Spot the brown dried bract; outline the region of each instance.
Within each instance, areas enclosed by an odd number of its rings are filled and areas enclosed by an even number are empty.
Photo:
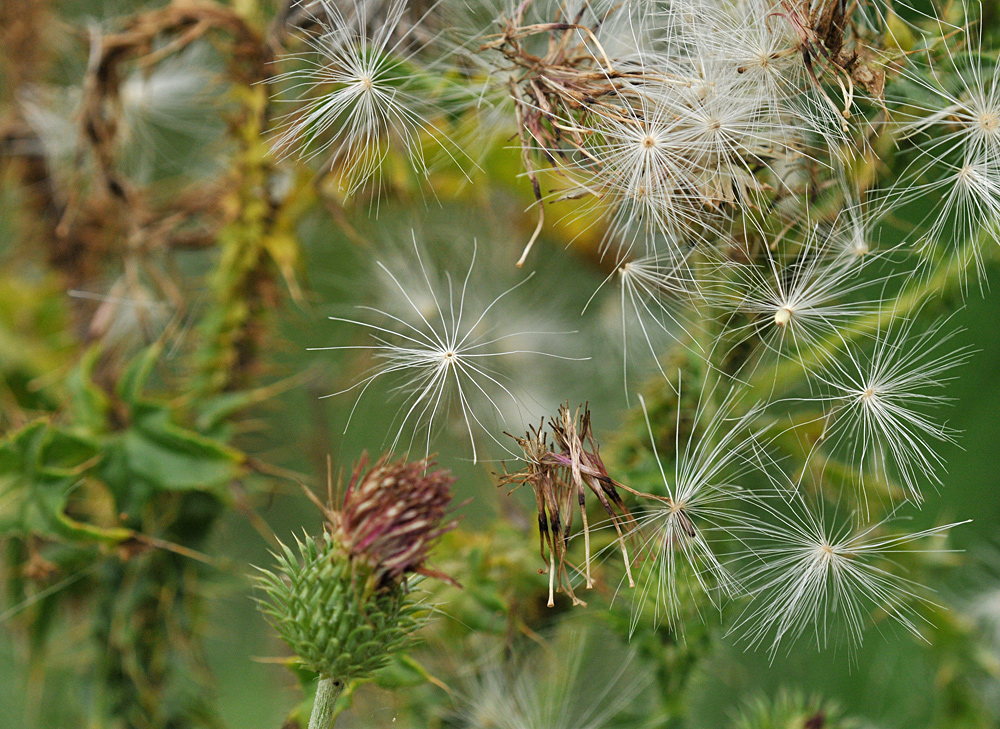
[[[541,555],[549,575],[549,606],[554,606],[554,593],[557,588],[569,595],[574,604],[585,604],[574,594],[566,562],[566,552],[572,524],[574,501],[581,514],[585,543],[585,564],[584,573],[587,590],[593,586],[590,563],[590,532],[586,509],[587,489],[595,495],[609,516],[616,530],[625,565],[629,586],[634,586],[626,540],[636,529],[636,523],[621,497],[617,489],[631,490],[611,478],[599,454],[599,447],[593,436],[589,409],[581,407],[572,412],[567,404],[561,406],[557,415],[548,421],[553,440],[550,444],[542,422],[537,429],[532,427],[523,438],[513,436],[524,452],[525,468],[512,474],[504,470],[498,485],[504,486],[528,484],[536,495]]]
[[[772,14],[788,21],[799,36],[799,46],[807,72],[833,110],[845,119],[849,119],[856,83],[879,101],[884,101],[884,71],[871,65],[874,59],[872,51],[855,39],[852,47],[848,42],[848,30],[851,26],[850,19],[856,4],[845,6],[846,0],[781,0],[781,10]],[[843,95],[842,108],[826,94],[815,71],[815,61],[832,74]]]
[[[508,74],[511,97],[514,101],[522,159],[538,205],[539,221],[517,264],[522,266],[542,228],[544,220],[544,201],[534,159],[539,155],[558,174],[562,174],[558,163],[577,158],[599,163],[587,149],[588,139],[593,133],[586,122],[593,115],[631,125],[643,125],[641,107],[646,98],[643,88],[647,83],[689,88],[701,80],[653,71],[633,62],[611,59],[598,39],[599,24],[586,25],[582,20],[588,4],[582,4],[574,17],[563,16],[564,8],[558,11],[552,22],[530,23],[524,17],[533,0],[523,0],[502,23],[501,32],[482,45],[479,51],[500,54],[496,65]],[[706,211],[718,211],[730,205],[738,194],[758,184],[753,175],[748,174],[720,186],[693,189],[681,184],[676,190],[682,199],[690,199]],[[759,144],[759,149],[750,150],[743,161],[748,169],[754,168],[774,152],[768,147]],[[571,187],[564,200],[589,194],[601,197],[600,190],[581,191]],[[537,42],[539,36],[548,38],[544,48]]]

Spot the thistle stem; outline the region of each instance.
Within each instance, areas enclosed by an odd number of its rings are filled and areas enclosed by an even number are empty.
[[[335,705],[344,687],[343,683],[333,678],[322,678],[319,682],[308,729],[331,729],[335,719]]]

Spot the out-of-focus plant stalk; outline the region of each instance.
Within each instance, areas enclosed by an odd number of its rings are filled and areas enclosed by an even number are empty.
[[[295,272],[299,263],[299,246],[294,233],[297,221],[311,199],[308,186],[295,177],[287,190],[275,191],[275,163],[265,139],[268,96],[265,86],[245,86],[236,90],[241,109],[233,135],[239,145],[232,174],[233,192],[224,203],[229,221],[219,232],[220,257],[212,282],[217,304],[208,323],[209,351],[203,366],[205,389],[214,392],[242,387],[255,371],[262,338],[266,331],[266,319],[277,306],[280,295],[277,289],[282,279],[294,298],[300,298]]]

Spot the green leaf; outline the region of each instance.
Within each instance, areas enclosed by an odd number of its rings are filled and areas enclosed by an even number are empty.
[[[388,665],[375,674],[374,682],[381,687],[387,689],[395,689],[423,684],[430,677],[430,673],[419,663],[414,659],[405,654],[396,654]]]
[[[259,395],[254,391],[245,390],[224,393],[199,403],[196,425],[200,432],[211,431],[220,427],[229,417],[259,401]]]
[[[105,428],[110,407],[110,401],[106,393],[92,381],[93,369],[102,352],[100,347],[94,346],[85,353],[78,366],[72,370],[67,383],[71,399],[71,407],[77,423],[89,429],[99,431]]]
[[[129,471],[147,480],[158,488],[166,490],[197,490],[216,491],[239,475],[244,458],[240,452],[195,432],[172,423],[169,410],[160,406],[146,404],[137,408],[133,426],[123,435],[123,445]]]
[[[128,403],[135,403],[139,401],[148,378],[154,366],[162,354],[162,344],[153,344],[144,351],[131,362],[122,375],[118,383],[117,390],[120,397]]]
[[[33,535],[73,542],[96,542],[116,544],[132,536],[130,529],[104,528],[76,520],[66,514],[70,496],[100,459],[98,445],[89,439],[57,429],[45,420],[39,420],[7,436],[0,444],[0,534]]]

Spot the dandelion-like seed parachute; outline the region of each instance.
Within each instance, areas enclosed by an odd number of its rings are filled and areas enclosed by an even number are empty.
[[[298,97],[280,99],[301,107],[285,115],[273,143],[280,152],[297,151],[300,158],[328,157],[330,165],[339,167],[342,186],[349,196],[373,178],[380,179],[381,169],[393,143],[400,144],[417,173],[428,173],[424,149],[427,138],[443,149],[448,135],[433,120],[441,114],[443,78],[442,57],[418,58],[429,41],[418,31],[424,18],[409,19],[407,0],[390,0],[379,17],[370,17],[368,3],[354,2],[348,14],[333,0],[318,0],[305,10],[318,29],[301,33],[308,52],[286,56],[286,60],[302,65],[275,76],[270,83],[286,87]]]
[[[623,260],[592,295],[584,311],[589,307],[602,288],[614,278],[620,286],[620,311],[622,332],[623,376],[626,398],[629,392],[628,381],[630,336],[635,330],[635,338],[640,340],[640,348],[645,349],[661,374],[666,378],[666,374],[660,361],[664,342],[676,342],[689,339],[685,310],[698,297],[697,282],[688,264],[689,253],[670,241],[666,243],[667,252]],[[698,349],[698,355],[704,355],[696,341],[691,346]]]
[[[475,242],[469,267],[460,283],[453,280],[450,271],[432,277],[414,236],[413,246],[422,292],[408,290],[397,275],[381,262],[376,262],[401,295],[401,307],[384,309],[363,305],[356,308],[371,315],[371,321],[333,316],[329,319],[361,328],[372,341],[368,344],[309,348],[313,351],[336,350],[363,350],[371,354],[375,362],[361,379],[347,388],[323,397],[332,397],[360,389],[345,430],[363,395],[375,381],[386,377],[395,383],[394,391],[402,400],[395,422],[399,426],[390,446],[392,452],[403,442],[407,432],[412,433],[406,448],[412,447],[419,431],[425,432],[426,454],[430,453],[432,437],[448,415],[456,413],[470,444],[473,462],[478,460],[477,436],[483,434],[506,450],[493,433],[506,427],[504,400],[520,413],[523,405],[500,367],[504,357],[533,355],[571,361],[577,358],[539,351],[506,346],[520,338],[542,334],[570,334],[575,333],[508,331],[504,317],[496,310],[499,303],[530,279],[531,275],[494,297],[485,307],[477,307],[475,300],[479,293],[469,288],[478,248]],[[437,281],[443,281],[446,291],[435,291]],[[489,420],[496,420],[500,427],[491,429]]]
[[[637,560],[637,588],[631,625],[634,632],[645,604],[654,603],[654,623],[664,620],[672,627],[678,627],[683,587],[704,593],[715,607],[720,607],[719,599],[733,596],[739,593],[739,582],[720,560],[711,539],[712,532],[730,533],[743,517],[739,505],[744,491],[734,482],[752,466],[757,448],[757,435],[753,431],[753,421],[760,415],[760,407],[752,407],[742,415],[734,415],[733,392],[725,398],[717,411],[709,413],[710,398],[701,392],[687,437],[681,437],[681,406],[677,410],[674,449],[674,471],[669,478],[660,456],[644,399],[640,398],[653,454],[662,480],[664,495],[642,494],[656,503],[638,512],[636,518],[640,544]]]
[[[895,514],[873,524],[857,528],[848,518],[827,514],[823,502],[813,506],[803,494],[794,495],[784,507],[773,499],[758,500],[769,519],[752,525],[745,539],[752,549],[741,580],[754,597],[729,632],[739,632],[751,648],[769,642],[772,660],[783,641],[795,641],[807,632],[812,633],[818,650],[826,646],[838,628],[834,621],[842,621],[851,650],[861,644],[869,616],[877,611],[919,638],[921,618],[913,602],[928,602],[919,584],[899,574],[901,567],[894,562],[893,554],[939,552],[947,550],[918,547],[920,541],[938,536],[967,521],[944,525],[910,533],[893,533],[887,529]]]
[[[922,502],[921,480],[940,485],[945,460],[934,450],[933,442],[954,442],[956,433],[943,424],[936,422],[926,413],[926,409],[945,403],[947,398],[937,393],[953,378],[952,371],[970,358],[973,352],[969,347],[947,348],[958,331],[943,331],[948,320],[941,320],[919,335],[912,335],[916,319],[909,319],[891,325],[876,335],[873,351],[869,353],[854,347],[845,347],[846,362],[834,357],[825,371],[817,374],[817,379],[830,387],[830,394],[822,398],[831,405],[825,439],[833,450],[843,444],[853,455],[853,461],[861,473],[869,467],[883,480],[899,479],[907,497],[916,503]]]
[[[148,157],[151,151],[159,151],[165,162],[170,162],[189,175],[192,161],[186,158],[176,159],[176,153],[164,154],[163,150],[175,148],[170,139],[181,134],[192,148],[201,152],[196,159],[211,158],[203,152],[220,131],[220,125],[206,124],[206,117],[213,118],[220,114],[217,105],[223,89],[206,46],[196,45],[177,55],[169,57],[157,65],[152,72],[136,70],[123,81],[120,92],[121,114],[120,144],[125,148],[138,177],[149,179],[157,161]]]
[[[820,231],[813,226],[807,233],[795,258],[789,262],[779,261],[770,250],[765,251],[766,263],[762,265],[752,263],[724,264],[733,274],[730,281],[723,279],[711,295],[725,307],[753,317],[749,323],[740,327],[731,327],[732,332],[746,336],[756,332],[767,349],[780,355],[796,358],[826,338],[835,337],[854,320],[877,310],[878,299],[857,300],[851,296],[878,286],[886,281],[885,277],[868,277],[862,272],[875,258],[853,259],[844,257],[839,249],[839,236],[831,235],[822,240]]]
[[[982,52],[980,31],[967,29],[962,32],[971,49],[960,57],[945,46],[945,62],[953,73],[945,76],[932,71],[928,79],[921,73],[903,68],[905,81],[936,102],[926,106],[916,105],[906,97],[899,99],[904,126],[903,138],[914,141],[913,158],[892,188],[885,194],[886,204],[902,205],[917,200],[926,201],[926,212],[921,223],[926,228],[920,242],[925,246],[942,243],[953,237],[963,242],[962,255],[975,261],[981,278],[984,272],[980,248],[985,239],[1000,243],[1000,77],[995,60]]]
[[[747,92],[761,95],[764,109],[775,110],[785,108],[788,100],[794,98],[805,84],[806,74],[801,54],[790,52],[795,47],[791,28],[785,23],[776,22],[772,16],[777,4],[766,0],[744,0],[718,8],[709,3],[700,3],[699,11],[709,16],[713,22],[711,26],[707,24],[699,43],[703,54],[735,70],[739,80],[747,87]]]
[[[622,95],[621,104],[595,116],[593,120],[579,130],[588,137],[578,163],[572,166],[585,180],[579,184],[579,194],[592,193],[610,209],[610,231],[605,240],[606,250],[614,239],[619,241],[619,255],[632,249],[636,236],[641,239],[639,256],[654,253],[654,239],[659,236],[675,237],[697,233],[706,223],[705,211],[695,190],[700,169],[686,154],[687,148],[680,138],[676,110],[667,97],[653,99],[645,93],[638,93],[633,101]]]
[[[472,729],[601,729],[626,716],[635,701],[651,683],[651,676],[644,668],[634,650],[625,650],[612,635],[592,629],[586,632],[576,630],[556,636],[544,644],[544,651],[537,646],[509,661],[490,660],[469,682],[460,706],[459,727]]]

